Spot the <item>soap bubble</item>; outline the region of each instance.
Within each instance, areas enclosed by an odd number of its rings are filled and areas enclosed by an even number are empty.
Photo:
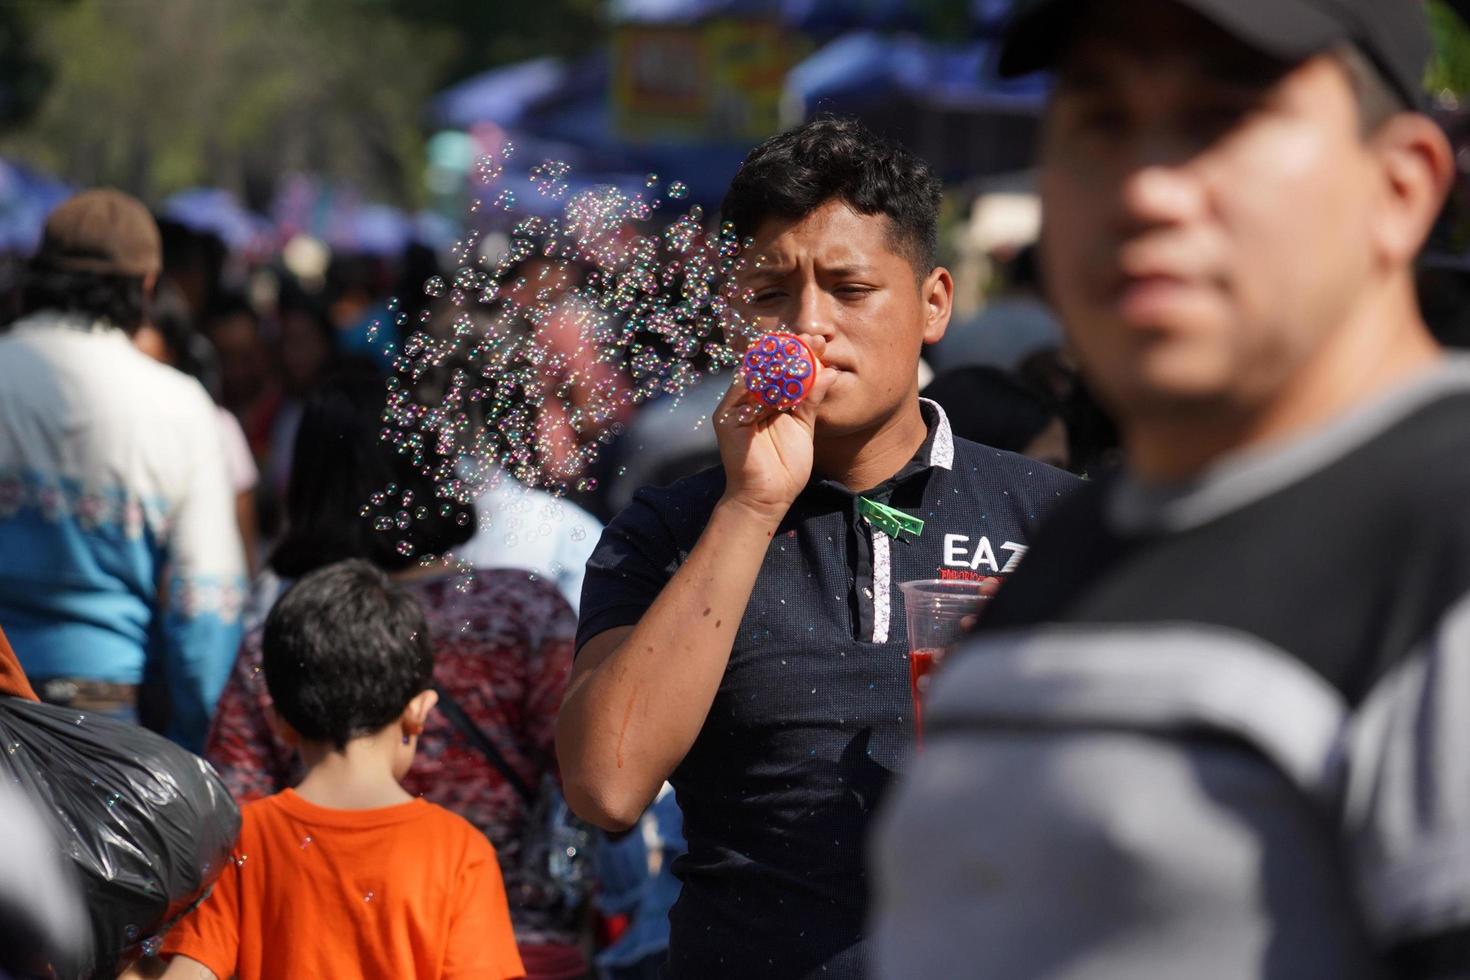
[[[415,558],[413,523],[448,518],[469,527],[474,502],[493,486],[524,484],[556,495],[597,492],[596,466],[604,449],[626,431],[636,409],[655,397],[677,401],[702,380],[732,368],[754,329],[740,314],[739,275],[755,262],[730,223],[711,230],[699,205],[671,205],[690,196],[688,184],[648,172],[638,189],[601,184],[570,192],[571,167],[561,160],[544,159],[525,172],[538,194],[532,213],[519,214],[514,190],[489,186],[506,174],[515,147],[506,144],[476,160],[470,226],[453,249],[451,283],[437,276],[424,285],[430,308],[388,305],[402,343],[392,352],[381,438],[435,480],[439,492],[434,504],[395,500],[396,486],[376,492],[362,514],[377,530],[396,535],[399,553]],[[496,534],[524,541],[536,537],[537,524],[508,525],[497,517]],[[480,249],[495,228],[496,249]],[[575,528],[573,539],[586,539],[586,529]]]

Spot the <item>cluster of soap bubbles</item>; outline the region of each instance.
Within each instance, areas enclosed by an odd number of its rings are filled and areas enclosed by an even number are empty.
[[[540,195],[561,204],[554,217],[527,216],[515,222],[502,249],[487,255],[475,215],[514,221],[514,195],[495,186],[515,148],[509,144],[475,164],[480,197],[470,203],[471,229],[452,251],[456,271],[423,284],[430,305],[415,323],[391,303],[401,341],[394,354],[382,435],[434,478],[444,499],[467,505],[504,475],[557,495],[596,488],[591,472],[600,452],[623,432],[635,407],[657,396],[679,397],[703,377],[735,366],[737,341],[753,332],[737,313],[735,277],[746,261],[732,225],[710,230],[700,205],[683,206],[689,187],[649,174],[638,192],[604,185],[572,193],[567,163],[548,159],[529,169],[530,181]],[[416,503],[403,500],[393,521],[413,518]]]

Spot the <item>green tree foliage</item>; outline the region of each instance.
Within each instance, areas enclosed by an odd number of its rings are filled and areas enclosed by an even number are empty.
[[[36,18],[33,8],[13,3],[0,6],[0,128],[22,124],[34,114],[52,79],[51,64],[41,57],[34,44]]]
[[[1470,30],[1460,15],[1442,0],[1431,0],[1428,6],[1435,43],[1435,55],[1426,82],[1430,91],[1437,94],[1450,93],[1458,100],[1470,92]],[[1470,10],[1470,4],[1461,4],[1462,8]]]
[[[494,66],[546,55],[574,57],[585,53],[606,41],[606,25],[603,16],[607,0],[473,0],[376,0],[406,21],[426,27],[450,30],[454,39],[452,53],[444,64],[441,82],[448,83]]]
[[[16,153],[78,184],[113,184],[153,199],[195,183],[229,187],[259,206],[280,174],[304,169],[356,185],[364,195],[412,204],[420,192],[423,137],[420,115],[456,46],[446,27],[404,22],[384,3],[367,0],[169,0],[155,3],[124,0],[76,0],[72,3],[31,6],[36,46],[55,77],[31,120],[5,133],[0,151]]]

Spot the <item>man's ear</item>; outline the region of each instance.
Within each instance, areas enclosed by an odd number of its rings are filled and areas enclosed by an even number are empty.
[[[1381,257],[1390,266],[1401,267],[1410,264],[1418,254],[1440,214],[1455,176],[1454,153],[1444,132],[1438,124],[1425,115],[1405,112],[1390,118],[1368,137],[1379,162],[1382,192],[1371,234]]]
[[[439,694],[432,689],[426,689],[414,697],[405,708],[400,718],[400,726],[404,736],[419,736],[425,728],[427,717],[439,700]]]
[[[267,713],[268,722],[273,732],[286,744],[294,747],[300,744],[300,735],[280,714],[273,703]]]
[[[954,291],[954,281],[949,271],[941,266],[936,266],[925,279],[921,287],[921,298],[925,305],[925,327],[923,337],[924,344],[935,344],[945,335],[952,313]]]

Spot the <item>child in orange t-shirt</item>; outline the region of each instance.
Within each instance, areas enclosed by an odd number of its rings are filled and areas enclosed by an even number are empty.
[[[460,816],[406,793],[398,783],[409,767],[426,717],[438,698],[430,686],[432,656],[422,613],[412,599],[364,561],[347,561],[307,575],[278,601],[265,624],[263,667],[280,730],[297,745],[307,771],[299,787],[247,805],[234,857],[204,902],[166,936],[161,954],[172,958],[164,977],[317,980],[449,980],[523,977],[497,857],[485,836]]]

